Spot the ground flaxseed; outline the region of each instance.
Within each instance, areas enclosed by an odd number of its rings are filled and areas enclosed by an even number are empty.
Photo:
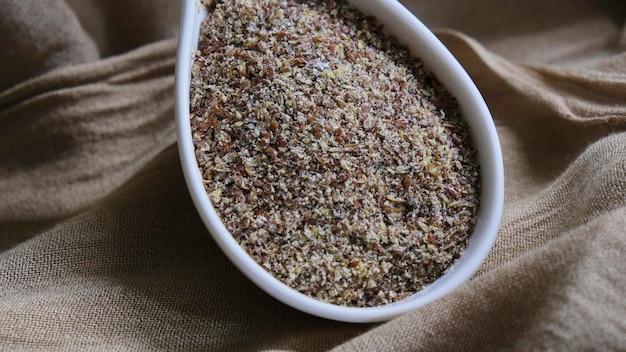
[[[475,154],[455,100],[405,47],[383,33],[373,18],[367,18],[342,1],[246,0],[204,1],[209,14],[202,26],[191,82],[191,125],[197,160],[209,197],[228,230],[254,260],[281,281],[299,292],[329,303],[351,306],[375,306],[397,301],[415,293],[445,273],[465,248],[476,221],[479,191],[478,170]]]

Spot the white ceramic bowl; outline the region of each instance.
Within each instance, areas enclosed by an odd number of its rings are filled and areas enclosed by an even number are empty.
[[[388,32],[410,47],[415,56],[421,58],[425,64],[457,99],[464,115],[470,126],[471,134],[477,150],[481,172],[481,193],[478,223],[467,248],[446,274],[424,289],[399,302],[377,307],[345,307],[322,302],[306,296],[290,288],[275,278],[249,257],[223,225],[214,209],[204,188],[196,160],[191,136],[189,102],[191,69],[201,21],[207,16],[198,0],[184,0],[177,59],[175,95],[176,101],[176,118],[179,150],[182,166],[190,194],[201,217],[214,239],[231,261],[252,281],[275,298],[297,309],[320,317],[347,322],[371,322],[387,320],[425,305],[445,295],[465,282],[474,274],[491,250],[499,227],[503,204],[503,165],[498,137],[489,111],[480,93],[466,72],[446,48],[417,18],[398,2],[394,0],[355,0],[349,1],[366,14],[375,16]]]

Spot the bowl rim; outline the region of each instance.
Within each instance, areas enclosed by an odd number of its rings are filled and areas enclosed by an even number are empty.
[[[495,125],[482,95],[462,66],[428,28],[407,9],[397,1],[379,0],[348,0],[366,14],[373,15],[402,42],[407,43],[413,51],[457,99],[470,128],[470,132],[477,149],[480,167],[481,192],[477,226],[470,239],[469,245],[447,273],[425,288],[403,300],[378,307],[348,307],[322,302],[297,292],[275,278],[252,259],[230,234],[220,220],[204,188],[196,159],[191,134],[189,104],[191,67],[193,60],[193,51],[198,40],[197,28],[206,14],[199,0],[183,0],[181,22],[176,62],[175,83],[175,110],[179,155],[184,176],[191,198],[203,222],[220,248],[237,268],[259,287],[275,298],[292,307],[315,316],[346,322],[372,322],[385,321],[428,304],[442,297],[466,282],[476,272],[491,250],[496,238],[502,214],[504,198],[504,176],[502,155]]]

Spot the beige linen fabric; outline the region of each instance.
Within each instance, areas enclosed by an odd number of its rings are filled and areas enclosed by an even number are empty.
[[[313,317],[281,304],[254,286],[221,253],[200,221],[188,195],[177,157],[173,109],[173,77],[180,2],[167,0],[1,0],[0,13],[0,350],[104,350],[343,351],[472,351],[503,350],[526,351],[626,350],[626,2],[579,0],[479,0],[403,1],[436,33],[464,65],[486,98],[498,129],[504,153],[506,184],[504,217],[495,248],[475,277],[467,284],[438,302],[383,324],[346,324]]]

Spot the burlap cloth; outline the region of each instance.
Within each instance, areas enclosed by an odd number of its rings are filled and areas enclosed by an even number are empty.
[[[506,178],[505,214],[494,251],[471,282],[438,302],[383,324],[345,324],[313,317],[283,305],[257,288],[233,267],[212,241],[190,201],[177,156],[173,107],[173,77],[180,2],[168,0],[1,0],[0,11],[0,350],[211,350],[242,351],[265,350],[314,351],[334,348],[338,351],[626,350],[626,57],[626,2],[587,0],[457,0],[404,2],[436,33],[465,66],[484,95],[494,117],[503,147]]]

